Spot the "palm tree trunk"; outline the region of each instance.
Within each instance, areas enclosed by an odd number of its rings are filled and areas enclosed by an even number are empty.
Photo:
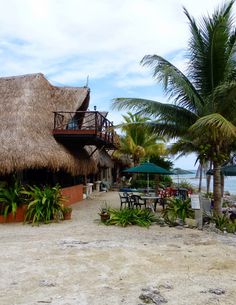
[[[210,191],[211,176],[212,175],[207,175],[207,193],[211,192]],[[212,161],[210,161],[210,168],[209,168],[211,171],[212,167]]]
[[[201,163],[200,162],[199,169],[200,173],[199,180],[199,185],[198,192],[201,192],[202,184],[202,179],[203,167]]]
[[[213,189],[214,207],[214,212],[218,215],[220,215],[222,212],[221,199],[221,177],[220,166],[218,162],[214,162],[213,165]]]
[[[224,176],[225,175],[221,174],[221,195],[222,199],[224,195]]]

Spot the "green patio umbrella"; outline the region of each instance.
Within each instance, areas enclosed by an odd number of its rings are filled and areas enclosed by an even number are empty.
[[[229,165],[221,167],[221,172],[226,176],[236,176],[236,165]]]
[[[227,165],[222,167],[221,168],[221,174],[223,174],[225,176],[236,176],[236,165]],[[211,169],[209,170],[208,170],[206,174],[209,175],[213,175],[213,170]]]
[[[147,162],[143,163],[140,164],[140,165],[133,167],[127,169],[122,172],[127,173],[146,173],[147,175],[147,191],[149,194],[149,174],[158,174],[169,175],[173,174],[173,173],[153,163]]]

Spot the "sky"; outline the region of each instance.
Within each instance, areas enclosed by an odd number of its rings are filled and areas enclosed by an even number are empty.
[[[90,109],[96,106],[98,111],[109,111],[108,118],[116,124],[122,122],[122,113],[111,109],[111,100],[120,97],[135,97],[151,99],[161,102],[168,102],[160,85],[153,80],[151,70],[140,65],[141,58],[149,54],[158,54],[175,64],[179,69],[184,70],[186,63],[186,50],[189,37],[189,29],[186,17],[182,7],[186,7],[190,14],[198,19],[203,15],[210,14],[224,2],[216,0],[115,0],[0,0],[0,56],[1,76],[10,76],[42,72],[52,84],[60,86],[84,86],[88,84],[91,90]],[[193,169],[196,156],[192,155],[174,162],[175,166],[187,169]]]

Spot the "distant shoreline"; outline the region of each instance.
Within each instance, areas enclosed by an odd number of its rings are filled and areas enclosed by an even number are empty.
[[[182,181],[186,181],[193,185],[193,186],[197,188],[199,184],[199,178],[196,178],[196,173],[192,173],[194,174],[184,175],[179,175],[179,177],[175,176],[172,175],[171,177],[174,182],[177,183]],[[234,176],[227,176],[229,177],[225,177],[225,184],[224,188],[225,192],[228,192],[233,195],[236,195],[236,177]],[[202,190],[205,191],[206,191],[207,187],[206,186],[206,177],[203,177],[202,184]],[[213,187],[212,182],[213,184],[213,179],[211,179],[210,191],[212,192],[213,191]]]

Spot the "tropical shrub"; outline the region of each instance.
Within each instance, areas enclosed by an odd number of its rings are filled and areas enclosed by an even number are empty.
[[[215,222],[216,228],[217,228],[222,231],[225,231],[229,233],[235,233],[236,231],[236,222],[231,220],[226,214],[221,214],[223,215],[214,215],[211,220],[214,224]]]
[[[133,209],[125,208],[120,210],[116,209],[110,209],[109,211],[110,215],[110,219],[105,222],[108,225],[118,225],[124,227],[128,226],[129,225],[136,225],[144,227],[148,227],[153,223],[157,221],[157,218],[154,213],[150,211],[147,209]]]
[[[16,208],[22,204],[24,200],[24,196],[22,192],[23,191],[23,187],[19,181],[17,180],[16,179],[12,185],[5,183],[1,183],[0,186],[0,214],[5,216],[3,217],[7,217],[8,214],[12,212],[14,216],[15,215],[17,210],[18,209]]]
[[[191,183],[184,179],[185,180],[181,180],[179,183],[175,183],[175,186],[179,188],[185,188],[193,192],[195,191],[195,189],[193,185]]]
[[[185,220],[185,218],[193,218],[194,214],[194,212],[191,208],[190,197],[185,200],[175,197],[170,197],[172,198],[168,198],[166,202],[167,204],[166,208],[163,211],[163,217],[166,223],[170,225],[175,225],[177,221],[177,219],[180,219],[183,223]]]
[[[132,179],[131,183],[131,187],[134,188],[147,188],[147,179],[137,179],[133,181]],[[154,188],[155,184],[155,181],[154,180],[150,180],[149,182],[149,186],[150,188]]]
[[[47,186],[41,188],[37,186],[28,186],[24,193],[27,197],[28,203],[28,207],[25,216],[25,222],[30,222],[34,225],[35,224],[39,224],[39,222],[48,223],[52,220],[56,220],[63,219],[63,215],[64,207],[62,203],[65,199],[61,194],[61,189],[59,185],[53,187]]]
[[[161,174],[159,184],[163,186],[164,188],[166,187],[170,187],[173,183],[173,181],[171,177],[172,176],[162,175]]]

